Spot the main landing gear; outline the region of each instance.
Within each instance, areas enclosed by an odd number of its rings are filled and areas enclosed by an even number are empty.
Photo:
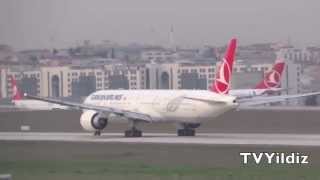
[[[125,137],[142,137],[142,131],[137,129],[134,127],[125,131]]]
[[[177,135],[180,136],[195,136],[196,132],[195,133],[195,128],[196,128],[200,126],[200,123],[181,123],[183,124],[179,124],[181,125],[179,126],[183,128],[179,128],[177,131]]]
[[[125,131],[125,137],[142,137],[142,131],[137,129],[136,126],[137,122],[135,120],[131,120],[130,127],[129,129]]]

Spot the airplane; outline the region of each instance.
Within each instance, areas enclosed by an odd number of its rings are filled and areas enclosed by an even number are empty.
[[[109,122],[114,121],[129,121],[129,127],[124,133],[125,137],[141,137],[143,132],[136,127],[141,123],[152,123],[163,122],[174,123],[178,125],[177,132],[177,136],[195,136],[195,129],[199,127],[203,122],[212,120],[219,116],[233,110],[237,110],[238,106],[249,104],[254,105],[281,101],[292,98],[296,98],[320,94],[320,92],[309,93],[293,95],[272,96],[255,98],[249,98],[239,99],[235,96],[229,95],[231,77],[232,75],[232,68],[235,57],[237,39],[233,38],[229,43],[220,67],[223,68],[223,73],[219,73],[212,85],[212,88],[208,90],[102,90],[94,92],[87,97],[83,103],[76,103],[48,98],[23,94],[26,98],[38,100],[61,105],[70,107],[71,109],[83,110],[80,119],[80,123],[83,129],[90,132],[93,132],[95,136],[101,135],[101,131],[106,128]]]
[[[239,98],[246,98],[251,97],[264,95],[270,93],[283,91],[284,90],[281,86],[281,81],[282,73],[284,69],[285,65],[285,62],[281,59],[277,59],[271,71],[267,72],[264,77],[263,80],[258,83],[254,89],[234,89],[230,90],[229,94],[235,96]],[[221,69],[219,67],[218,69],[218,74]]]
[[[56,104],[54,104],[37,100],[25,99],[22,98],[20,91],[17,85],[16,79],[12,76],[11,75],[12,94],[12,103],[14,104],[14,108],[30,110],[47,110],[64,109],[68,109],[68,107]]]

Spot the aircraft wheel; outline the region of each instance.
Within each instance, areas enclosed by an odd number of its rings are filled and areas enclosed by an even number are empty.
[[[134,128],[132,129],[126,130],[125,133],[125,137],[142,137],[142,131],[138,130]]]
[[[178,129],[177,131],[177,135],[180,136],[195,136],[195,130],[193,129],[186,128],[188,129]]]

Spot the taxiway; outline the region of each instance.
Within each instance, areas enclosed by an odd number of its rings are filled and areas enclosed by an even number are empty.
[[[87,142],[110,143],[145,143],[168,144],[193,144],[216,145],[266,145],[289,146],[320,146],[320,135],[312,134],[305,135],[299,134],[259,134],[253,133],[249,134],[237,133],[199,133],[194,137],[177,137],[176,134],[164,133],[145,133],[144,137],[134,138],[125,138],[122,133],[105,133],[98,137],[88,133],[45,133],[23,132],[0,132],[0,141],[41,141],[76,142]]]

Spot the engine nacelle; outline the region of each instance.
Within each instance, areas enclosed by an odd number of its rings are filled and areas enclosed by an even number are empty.
[[[97,112],[92,110],[88,110],[83,112],[80,118],[80,123],[83,128],[84,129],[88,131],[93,131],[100,130],[104,129],[107,125],[108,123],[108,119],[101,114],[100,114]]]

